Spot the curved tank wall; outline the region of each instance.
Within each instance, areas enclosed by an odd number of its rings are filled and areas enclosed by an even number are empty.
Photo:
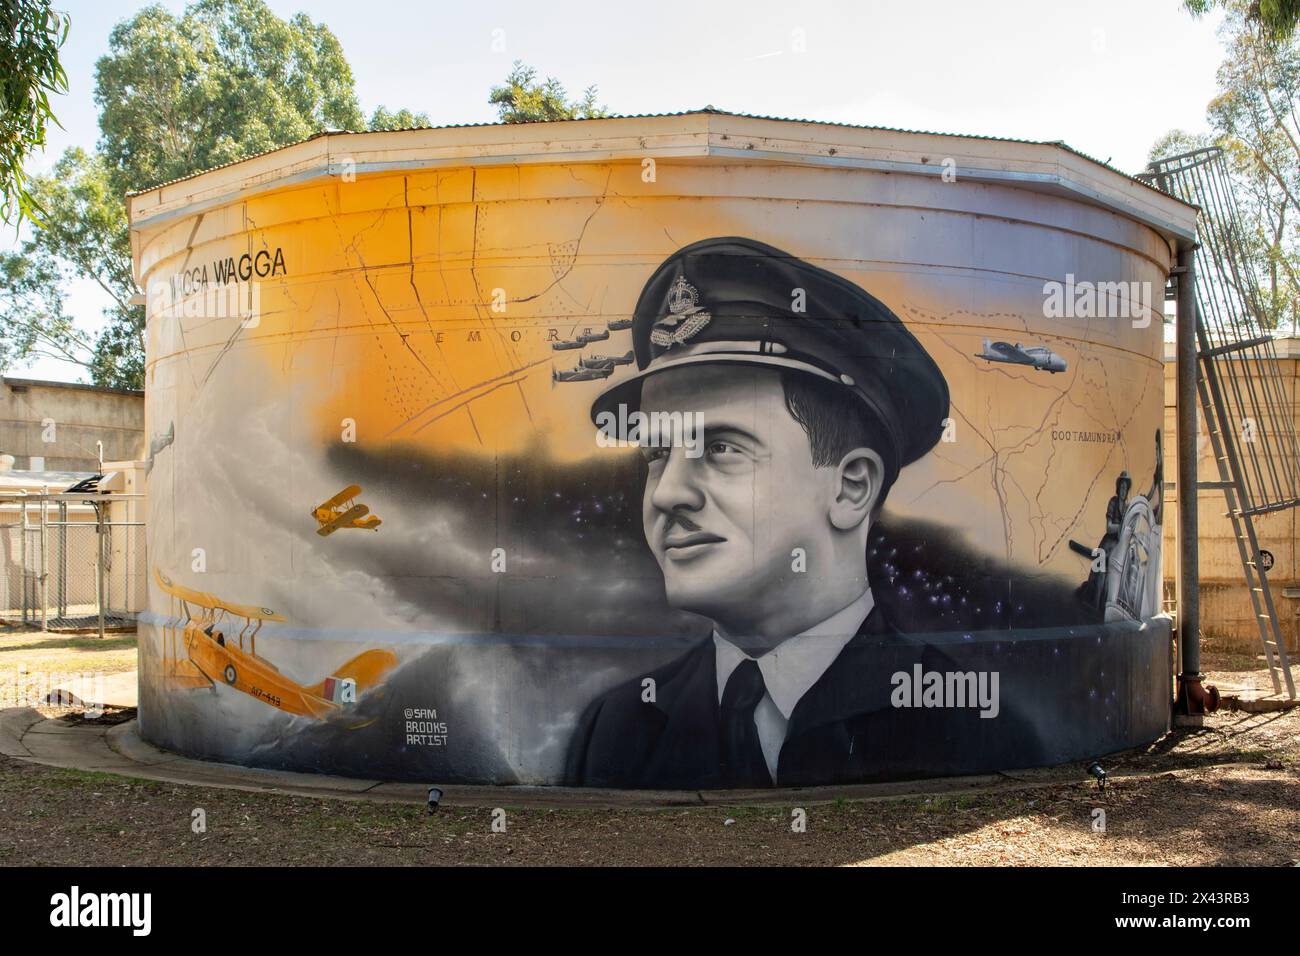
[[[165,217],[133,211],[138,275],[148,295],[149,611],[141,619],[140,726],[146,739],[181,752],[249,764],[419,781],[684,787],[835,783],[1028,767],[1103,754],[1155,738],[1167,728],[1170,632],[1160,609],[1162,361],[1160,308],[1171,245],[1154,227],[1083,196],[930,173],[708,156],[644,160],[596,155],[520,164],[414,159],[382,169],[333,164],[327,177],[268,174],[217,200],[175,204]]]

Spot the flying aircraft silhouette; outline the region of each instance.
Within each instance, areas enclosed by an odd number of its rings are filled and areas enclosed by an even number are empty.
[[[594,355],[582,358],[579,363],[580,367],[590,369],[602,369],[631,364],[634,359],[634,353],[630,350],[621,356],[614,356]]]
[[[986,337],[983,342],[983,351],[975,356],[990,362],[1024,365],[1054,374],[1067,371],[1067,364],[1063,358],[1045,347],[1038,346],[1024,347],[1019,343],[1012,345],[1004,341],[993,342]]]
[[[614,366],[610,365],[595,367],[596,368],[582,366],[569,370],[553,370],[553,382],[566,382],[587,381],[607,378],[612,374]]]
[[[375,531],[382,522],[377,516],[369,514],[369,509],[366,505],[355,503],[355,498],[360,495],[361,489],[356,485],[351,485],[321,504],[313,508],[311,512],[319,524],[317,533],[322,536],[327,536],[342,528],[356,528]]]

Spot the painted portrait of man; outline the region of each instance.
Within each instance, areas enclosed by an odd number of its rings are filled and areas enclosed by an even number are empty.
[[[566,777],[571,785],[647,787],[764,787],[859,781],[976,766],[971,752],[1002,750],[1009,739],[1028,749],[1033,731],[1006,709],[915,710],[891,703],[893,674],[946,667],[943,650],[901,634],[873,590],[866,561],[871,530],[901,469],[927,454],[939,442],[949,410],[948,384],[936,363],[893,312],[855,283],[756,240],[730,237],[698,241],[667,258],[647,280],[631,319],[637,373],[617,380],[594,402],[593,422],[621,421],[638,411],[648,418],[698,425],[701,434],[684,436],[669,428],[646,442],[642,518],[645,539],[661,570],[668,604],[710,622],[711,633],[678,659],[602,694],[584,711],[570,746]]]

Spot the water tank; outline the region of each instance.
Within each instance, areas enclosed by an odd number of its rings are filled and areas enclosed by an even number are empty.
[[[1194,236],[1195,210],[1065,146],[702,113],[359,134],[333,133],[133,195],[129,201],[137,280],[147,296],[148,608],[140,623],[140,730],[147,740],[181,753],[245,764],[397,780],[658,788],[801,786],[1010,770],[1096,756],[1153,740],[1168,728],[1171,627],[1161,611],[1162,442],[1168,441],[1161,356],[1163,288],[1177,245]]]

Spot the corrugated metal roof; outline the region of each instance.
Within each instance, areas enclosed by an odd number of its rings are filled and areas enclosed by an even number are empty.
[[[362,135],[370,133],[404,132],[537,125],[559,122],[596,122],[608,120],[631,120],[669,118],[708,114],[766,121],[921,135],[983,140],[1037,146],[1055,146],[1159,193],[1156,187],[1128,173],[1072,147],[1060,140],[1037,140],[913,129],[906,128],[737,113],[706,106],[700,109],[664,113],[624,114],[566,120],[544,120],[510,124],[499,122],[469,123],[406,127],[383,131],[324,129],[304,139],[136,190],[129,191],[126,195],[131,197],[199,177],[208,173],[272,154],[324,136]]]

